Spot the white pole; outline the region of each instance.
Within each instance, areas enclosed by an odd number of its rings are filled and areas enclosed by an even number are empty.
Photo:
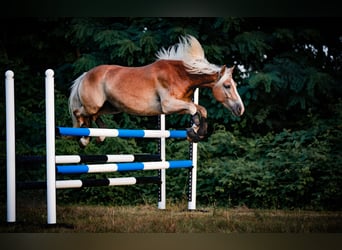
[[[14,75],[13,71],[8,70],[5,74],[6,78],[5,77],[6,99],[6,138],[7,144],[6,142],[7,165],[7,222],[16,222],[16,180],[15,173],[16,175],[15,164],[15,113],[14,90]]]
[[[191,185],[190,183],[191,189],[191,200],[189,200],[188,205],[188,209],[191,210],[195,210],[196,208],[196,201],[197,175],[197,158],[198,144],[196,143],[192,143],[192,155],[193,167],[191,170]],[[197,88],[194,93],[194,103],[197,104],[199,103],[199,89]]]
[[[48,69],[45,73],[46,76],[45,81],[45,87],[46,95],[45,93],[46,109],[46,161],[47,183],[47,224],[56,224],[56,183],[55,160],[55,120],[54,83],[54,70]]]
[[[161,169],[160,172],[161,176],[161,180],[160,195],[160,200],[158,203],[158,208],[161,209],[165,209],[166,207],[166,171],[165,169]],[[165,137],[161,137],[160,140],[160,149],[161,161],[166,161],[166,139]],[[160,117],[160,129],[161,131],[165,131],[165,114],[161,114]]]

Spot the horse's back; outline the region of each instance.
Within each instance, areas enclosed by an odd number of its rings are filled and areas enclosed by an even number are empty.
[[[115,71],[119,71],[122,67],[117,65],[99,65],[89,70],[85,76],[84,81],[85,82],[87,82],[87,84],[97,84],[104,81],[106,76],[108,72],[111,72],[115,74]]]
[[[127,67],[116,65],[100,65],[88,71],[83,80],[82,93],[83,104],[86,106],[93,106],[100,107],[106,102],[111,104],[114,110],[125,112],[132,114],[147,115],[153,115],[160,114],[161,110],[160,105],[157,88],[158,82],[157,71],[149,65],[141,67]]]
[[[137,67],[131,67],[116,65],[100,65],[95,67],[88,71],[84,79],[84,80],[88,82],[87,84],[98,84],[105,81],[108,83],[116,84],[135,85],[139,87],[144,87],[141,85],[154,85],[158,79],[163,79],[167,80],[170,76],[174,77],[179,74],[180,69],[184,70],[183,64],[179,61],[162,60],[158,60],[148,65]],[[184,72],[180,73],[183,74]]]

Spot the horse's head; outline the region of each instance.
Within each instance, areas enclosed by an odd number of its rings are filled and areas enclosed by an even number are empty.
[[[234,66],[230,68],[226,68],[225,64],[221,69],[219,75],[218,80],[212,88],[212,91],[214,96],[216,100],[220,102],[227,108],[231,110],[233,114],[237,116],[241,116],[244,112],[244,105],[241,99],[237,90],[237,85],[233,79],[232,75],[234,68]]]

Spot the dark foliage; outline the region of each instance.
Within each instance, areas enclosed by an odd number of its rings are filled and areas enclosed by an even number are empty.
[[[0,68],[3,73],[8,69],[15,71],[16,111],[16,152],[20,155],[30,155],[45,154],[45,130],[44,73],[47,68],[55,69],[56,95],[56,120],[58,125],[71,126],[71,120],[68,113],[67,100],[71,83],[78,75],[99,64],[119,64],[129,66],[145,65],[155,60],[155,54],[159,48],[170,46],[177,42],[180,35],[189,34],[196,36],[203,46],[209,61],[219,65],[236,66],[234,77],[239,84],[238,89],[246,107],[245,116],[236,119],[215,100],[207,89],[200,92],[200,103],[208,109],[211,134],[206,141],[199,143],[198,201],[203,204],[217,204],[221,206],[234,206],[245,205],[258,208],[284,208],[341,209],[342,190],[341,145],[341,95],[341,30],[326,27],[335,27],[341,20],[337,18],[229,18],[34,18],[0,19]],[[102,188],[58,191],[59,202],[72,202],[104,204],[133,204],[141,202],[155,202],[157,198],[157,186],[145,186]],[[59,139],[57,143],[57,154],[83,154],[158,152],[156,141],[109,139],[101,146],[92,143],[84,150],[80,150],[75,141]],[[110,127],[133,128],[155,128],[156,118],[139,117],[121,114],[114,117],[108,116],[104,118]],[[187,170],[168,171],[167,195],[171,200],[182,200],[186,196]],[[1,200],[5,202],[5,115],[0,117]],[[170,140],[168,144],[168,159],[188,158],[188,143]],[[23,166],[17,172],[18,181],[45,179],[44,165],[35,171]],[[168,117],[168,128],[185,128],[189,122],[189,116],[173,115]],[[0,89],[0,113],[5,114],[4,87]],[[133,173],[137,176],[147,173]]]

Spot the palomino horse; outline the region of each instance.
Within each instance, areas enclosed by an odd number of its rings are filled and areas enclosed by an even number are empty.
[[[233,79],[232,75],[234,67],[228,68],[224,65],[220,67],[210,63],[206,59],[201,45],[195,37],[190,35],[180,38],[179,43],[166,50],[162,48],[157,54],[157,60],[149,65],[138,67],[126,67],[115,65],[102,65],[95,67],[77,78],[72,86],[69,101],[69,107],[74,127],[89,127],[94,120],[98,127],[105,128],[104,124],[100,117],[103,114],[114,114],[122,112],[135,115],[150,116],[175,113],[192,115],[193,126],[187,129],[187,136],[189,141],[196,142],[204,138],[207,132],[207,112],[205,108],[192,102],[193,93],[196,88],[211,88],[214,97],[237,116],[241,116],[244,112],[244,105],[237,91],[236,84]],[[89,137],[81,137],[80,146],[86,146],[89,142]],[[104,137],[98,139],[103,142]]]

